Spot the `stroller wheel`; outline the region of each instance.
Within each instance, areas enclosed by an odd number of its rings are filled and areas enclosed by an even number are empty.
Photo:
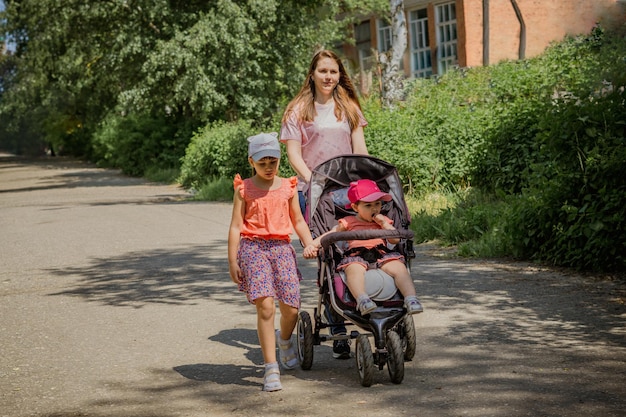
[[[313,359],[313,335],[312,324],[310,316],[307,311],[300,311],[298,315],[297,328],[297,351],[299,356],[301,368],[304,370],[311,370]]]
[[[357,368],[361,385],[365,387],[369,387],[372,385],[374,374],[374,360],[373,355],[368,337],[362,334],[356,338],[356,350],[355,355]]]
[[[402,330],[400,334],[402,338],[402,342],[404,351],[404,361],[411,361],[416,353],[416,332],[412,314],[406,314],[402,321]]]
[[[387,358],[388,371],[392,382],[396,384],[400,384],[404,377],[404,356],[402,342],[399,335],[394,331],[389,331],[386,338]]]

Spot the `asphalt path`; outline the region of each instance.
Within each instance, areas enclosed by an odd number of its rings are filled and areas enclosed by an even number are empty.
[[[354,360],[335,360],[328,342],[314,348],[313,369],[283,372],[283,391],[272,393],[262,392],[262,357],[257,338],[255,310],[230,280],[225,256],[231,203],[190,202],[188,193],[174,185],[153,184],[80,162],[61,158],[26,160],[0,153],[0,417],[20,417],[329,416],[619,416],[626,416],[626,317],[624,282],[616,277],[584,276],[531,264],[457,259],[430,245],[420,245],[411,271],[426,312],[414,317],[418,339],[415,359],[406,363],[403,383],[391,384],[386,367],[376,373],[372,387],[360,386]],[[317,301],[316,262],[301,258],[303,308],[311,313]]]

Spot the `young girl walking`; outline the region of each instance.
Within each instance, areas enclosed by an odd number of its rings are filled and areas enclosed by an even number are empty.
[[[239,290],[246,293],[248,301],[257,307],[257,331],[265,365],[263,390],[268,391],[281,391],[280,372],[276,356],[276,343],[278,347],[280,363],[284,369],[294,369],[298,364],[298,358],[291,340],[291,336],[296,324],[300,305],[300,294],[299,283],[301,276],[296,264],[296,254],[290,240],[290,235],[294,230],[305,247],[312,243],[311,233],[301,213],[297,195],[297,177],[282,178],[277,175],[281,153],[276,133],[262,133],[249,138],[248,160],[253,169],[253,177],[243,180],[238,173],[234,180],[235,195],[228,239],[228,257],[230,277],[238,286]],[[275,300],[278,300],[280,312],[280,328],[274,332]]]

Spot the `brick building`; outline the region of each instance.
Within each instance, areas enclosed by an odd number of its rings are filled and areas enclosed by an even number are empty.
[[[406,77],[426,77],[436,74],[443,74],[451,66],[468,67],[486,65],[509,59],[529,58],[540,54],[551,42],[563,40],[564,36],[589,33],[597,22],[608,28],[626,22],[626,0],[405,0],[404,5],[408,43],[403,62],[403,69]],[[391,28],[389,23],[372,16],[354,27],[355,45],[344,45],[344,53],[355,69],[369,70],[375,61],[373,57],[375,53],[388,50],[391,44]]]

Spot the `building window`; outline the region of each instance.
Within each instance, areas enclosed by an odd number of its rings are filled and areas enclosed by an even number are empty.
[[[386,52],[390,50],[392,46],[392,29],[390,24],[386,21],[382,19],[377,19],[378,29],[378,51],[382,53]]]
[[[372,65],[372,47],[371,38],[370,21],[368,20],[356,25],[355,30],[355,36],[356,46],[358,54],[359,66],[362,71],[365,71],[370,69]]]
[[[411,71],[411,75],[416,78],[424,78],[432,75],[432,67],[430,45],[428,33],[428,27],[427,8],[418,10],[410,11],[409,16],[410,55]]]
[[[435,9],[436,15],[437,51],[438,74],[443,74],[451,68],[458,64],[457,53],[457,31],[455,3],[449,3],[437,6]]]

